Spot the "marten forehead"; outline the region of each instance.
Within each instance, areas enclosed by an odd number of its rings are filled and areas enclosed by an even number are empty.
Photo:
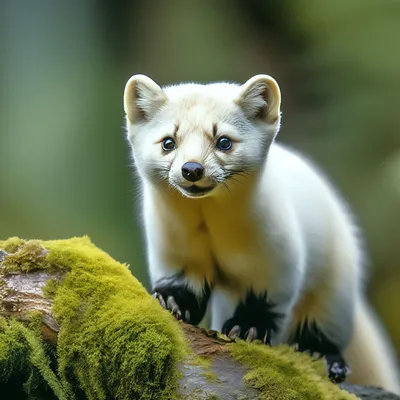
[[[240,122],[240,115],[238,115],[238,108],[235,103],[231,100],[214,98],[213,96],[208,96],[188,95],[172,101],[168,101],[164,117],[179,127],[179,133],[184,132],[206,132],[212,135],[216,130],[216,126],[220,126],[226,124],[236,125],[236,122]]]
[[[191,114],[200,114],[220,112],[222,110],[227,110],[235,106],[234,100],[229,98],[223,97],[219,97],[215,95],[206,93],[189,93],[176,98],[168,98],[167,105],[176,110],[179,110],[182,115]]]
[[[201,84],[186,84],[165,88],[165,93],[167,98],[167,102],[171,107],[178,108],[182,113],[196,111],[199,107],[207,111],[218,111],[218,109],[225,109],[235,107],[235,101],[239,97],[238,88],[236,85],[222,84],[199,85]]]
[[[173,115],[174,123],[180,128],[179,130],[180,132],[185,131],[189,132],[192,131],[207,131],[212,132],[214,123],[215,124],[220,120],[220,116],[213,110],[212,106],[208,104],[198,103],[191,103],[190,105],[182,109],[183,108],[179,106],[173,110]]]

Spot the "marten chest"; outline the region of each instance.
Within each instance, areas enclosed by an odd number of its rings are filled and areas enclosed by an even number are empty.
[[[272,262],[266,239],[263,235],[258,223],[251,214],[239,216],[228,209],[223,210],[213,207],[198,214],[196,218],[182,222],[185,228],[175,232],[166,232],[166,234],[174,236],[174,256],[179,259],[179,264],[183,266],[184,273],[189,277],[193,277],[200,280],[205,279],[214,286],[219,286],[240,293],[250,289],[261,292],[266,290],[266,285],[272,281]]]

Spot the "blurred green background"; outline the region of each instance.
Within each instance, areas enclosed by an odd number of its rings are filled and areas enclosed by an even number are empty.
[[[136,183],[124,134],[123,91],[127,78],[136,73],[146,73],[162,85],[186,80],[204,82],[220,80],[243,82],[256,73],[269,73],[279,81],[283,97],[283,126],[278,139],[301,150],[318,163],[340,190],[356,215],[364,233],[370,260],[368,295],[400,351],[400,110],[400,2],[396,0],[297,0],[289,1],[279,0],[125,1],[44,1],[0,0],[0,238],[16,235],[26,238],[52,239],[88,234],[95,243],[120,261],[129,263],[135,275],[147,285],[144,251],[138,215]]]

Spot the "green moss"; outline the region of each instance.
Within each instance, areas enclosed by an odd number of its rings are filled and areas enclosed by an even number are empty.
[[[270,400],[274,399],[287,400],[356,400],[357,397],[342,390],[337,386],[331,383],[325,375],[326,368],[323,360],[316,361],[304,353],[296,352],[288,346],[277,346],[272,348],[267,346],[263,346],[256,343],[250,343],[242,341],[238,341],[229,345],[232,354],[236,359],[250,368],[244,379],[246,384],[261,391],[260,400]]]
[[[208,370],[210,369],[212,365],[212,361],[210,357],[202,356],[197,356],[192,358],[191,362],[193,365],[197,365],[202,367],[204,369]]]
[[[55,297],[57,291],[60,286],[60,281],[55,279],[49,279],[46,284],[43,288],[42,290],[45,297],[51,298],[51,299]]]
[[[3,270],[5,273],[18,271],[27,272],[34,269],[43,268],[47,267],[46,258],[46,249],[41,245],[39,241],[31,241],[21,244],[16,238],[12,238],[11,243],[6,242],[5,248],[12,249],[15,251],[7,256],[3,263]]]
[[[36,352],[28,353],[36,355],[37,363],[32,365],[31,358],[27,359],[27,350],[19,353],[18,360],[24,360],[25,364],[16,369],[9,366],[10,371],[25,371],[35,365],[36,369],[35,380],[49,387],[58,398],[117,399],[174,399],[178,381],[177,363],[186,353],[188,348],[179,326],[169,313],[161,309],[159,305],[132,275],[127,266],[117,262],[90,242],[88,237],[54,241],[33,241],[23,242],[15,238],[0,243],[0,247],[13,254],[9,254],[3,262],[3,273],[18,270],[26,272],[36,269],[61,269],[66,272],[62,280],[52,279],[46,284],[45,294],[53,299],[53,315],[60,326],[54,366],[49,372],[48,362]],[[46,353],[42,343],[36,342],[35,349],[43,349],[42,355]],[[7,381],[6,375],[0,381]],[[8,359],[9,352],[3,358]],[[25,333],[32,331],[27,328]]]
[[[4,241],[0,241],[0,249],[4,250],[9,253],[15,253],[21,245],[22,246],[25,242],[24,240],[17,237],[12,237]]]
[[[29,394],[33,392],[50,390],[60,400],[67,399],[60,380],[57,377],[54,371],[50,367],[51,363],[48,354],[49,351],[46,346],[42,341],[37,330],[30,329],[21,323],[13,320],[6,320],[0,316],[0,381],[3,385],[1,392],[13,396],[9,398],[18,398],[18,392],[22,390]],[[19,380],[19,384],[15,383]]]

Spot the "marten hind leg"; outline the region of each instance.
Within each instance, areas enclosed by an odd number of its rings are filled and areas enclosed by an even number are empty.
[[[299,351],[308,352],[312,354],[316,353],[325,358],[327,363],[328,375],[331,380],[336,383],[342,383],[350,372],[350,369],[342,355],[350,339],[353,328],[353,320],[354,308],[350,296],[341,297],[339,293],[333,293],[328,290],[322,292],[316,293],[307,293],[295,308],[288,341],[297,347]]]

